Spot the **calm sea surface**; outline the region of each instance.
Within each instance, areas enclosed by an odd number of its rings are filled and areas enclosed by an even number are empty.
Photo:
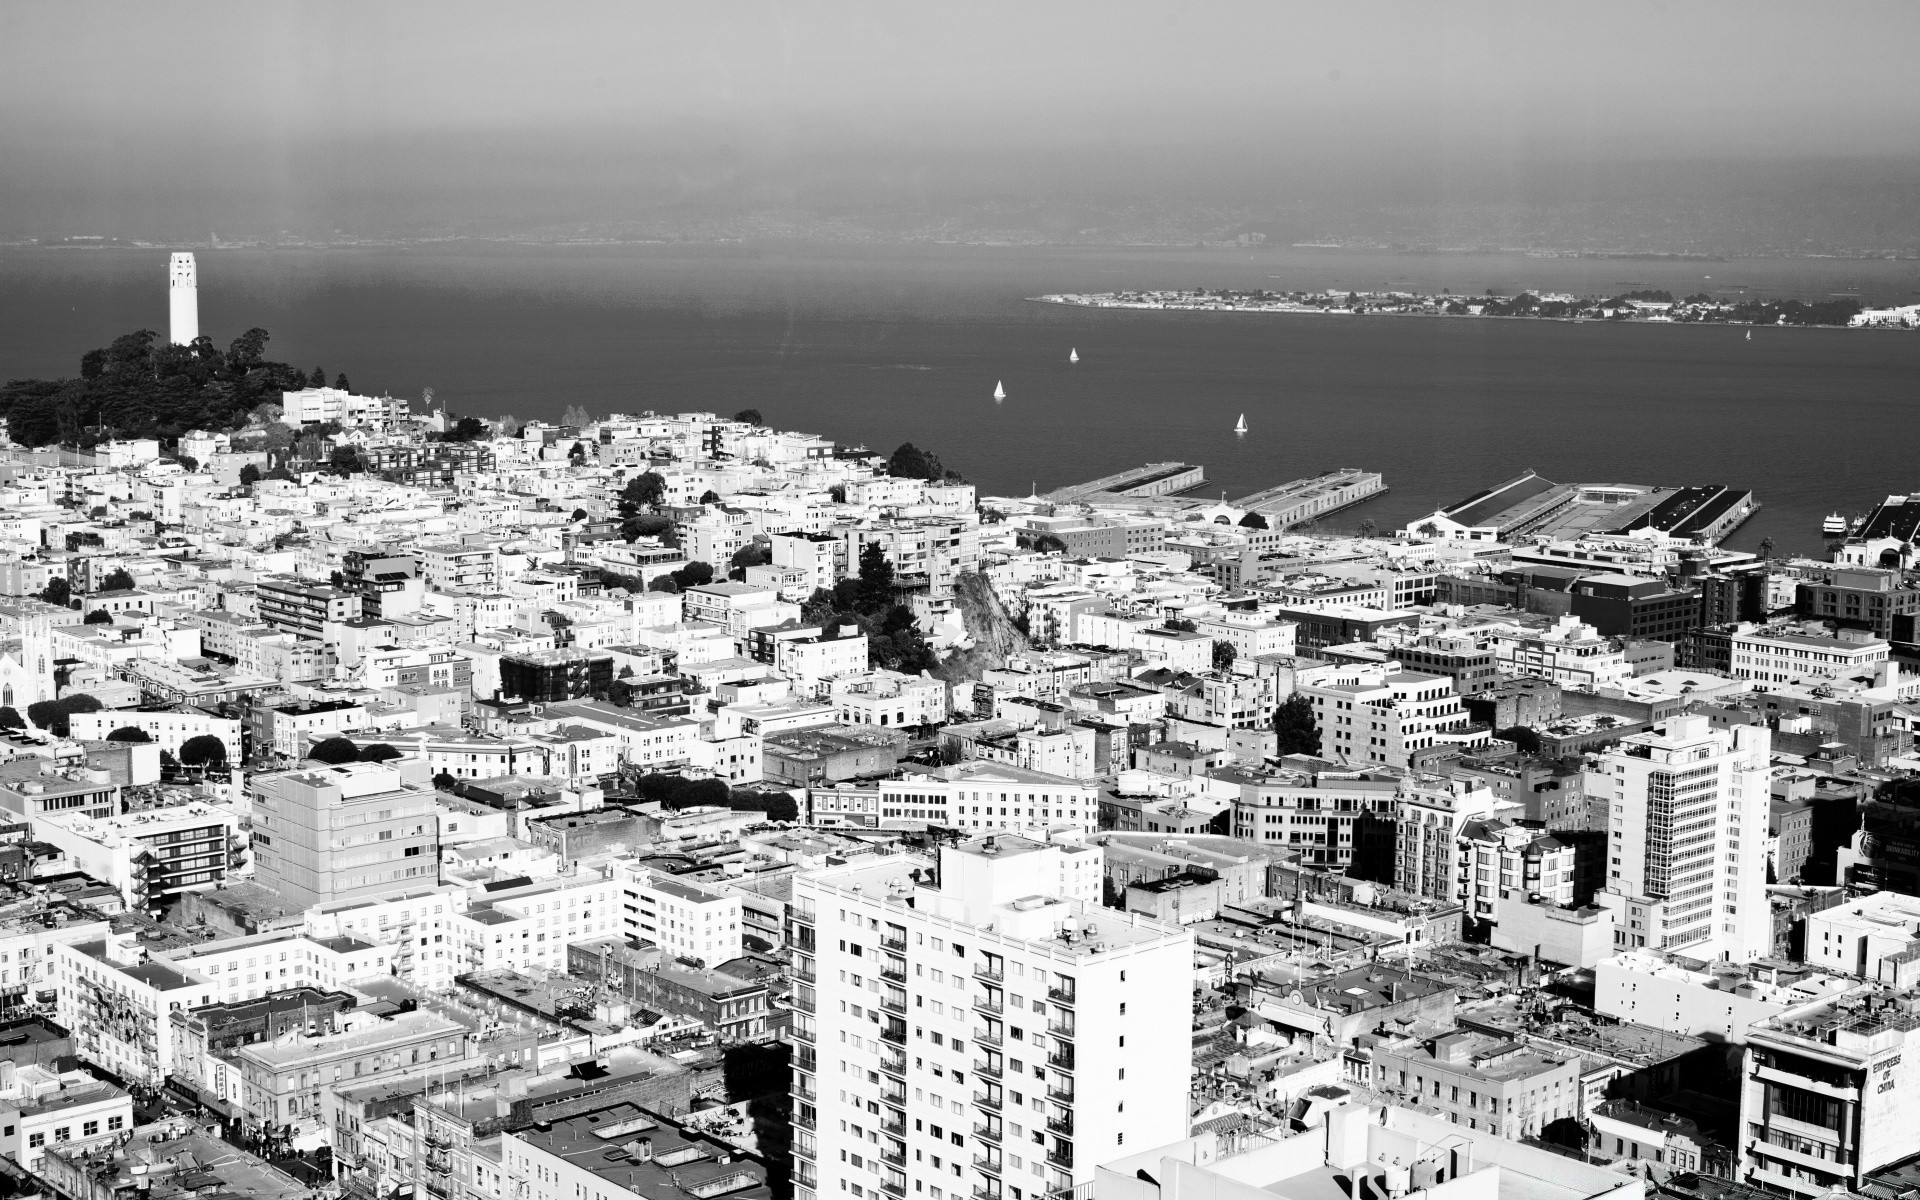
[[[931,449],[989,494],[1027,494],[1155,459],[1195,462],[1230,496],[1342,465],[1381,471],[1392,492],[1331,522],[1348,529],[1367,516],[1389,529],[1530,467],[1557,481],[1728,484],[1752,488],[1766,507],[1730,543],[1748,548],[1770,534],[1784,551],[1818,552],[1820,519],[1832,511],[1859,512],[1889,493],[1920,489],[1920,333],[1724,328],[1486,320],[1107,312],[1025,303],[1035,293],[1134,287],[1404,288],[1474,294],[1525,288],[1608,295],[1636,287],[1814,299],[1849,291],[1876,305],[1920,301],[1920,263],[1825,260],[1674,263],[1288,250],[754,247],[447,248],[199,252],[202,327],[222,345],[251,324],[270,329],[272,356],[349,375],[355,388],[417,397],[427,385],[455,412],[556,418],[571,403],[596,411],[760,408],[770,422],[888,451],[906,439]],[[80,353],[134,327],[166,328],[165,251],[0,250],[0,379],[74,373]],[[1230,433],[1243,411],[1251,432]]]

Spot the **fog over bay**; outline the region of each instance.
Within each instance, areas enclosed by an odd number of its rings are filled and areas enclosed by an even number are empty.
[[[49,239],[84,234],[153,240],[477,236],[704,239],[737,237],[1183,242],[1257,231],[1275,239],[1704,253],[1916,253],[1916,94],[1908,82],[1920,15],[1912,5],[1701,4],[1682,6],[1147,4],[1102,2],[986,5],[334,4],[4,5],[0,13],[0,237]]]

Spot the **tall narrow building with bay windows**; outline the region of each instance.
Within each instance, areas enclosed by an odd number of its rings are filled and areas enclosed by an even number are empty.
[[[938,864],[905,855],[822,870],[796,879],[793,892],[795,1193],[797,1200],[1061,1200],[1092,1181],[1098,1164],[1187,1135],[1193,939],[1186,931],[1100,906],[1101,864],[1099,849],[998,835],[941,848]]]
[[[1770,730],[1760,725],[1714,730],[1705,714],[1671,716],[1660,728],[1629,737],[1602,754],[1599,768],[1590,770],[1586,786],[1589,803],[1605,813],[1607,840],[1603,888],[1594,901],[1612,914],[1616,947],[1684,951],[1688,956],[1744,962],[1767,956],[1772,948],[1771,910],[1765,890],[1770,791]]]

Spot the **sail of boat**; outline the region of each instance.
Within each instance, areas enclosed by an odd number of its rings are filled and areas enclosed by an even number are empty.
[[[1077,352],[1077,348],[1070,349],[1069,362],[1072,363],[1077,363],[1080,361]]]
[[[1244,413],[1241,413],[1234,429],[1235,434],[1245,434],[1248,430]]]
[[[997,381],[993,396],[996,401],[1004,400],[1006,395],[1002,381]]]

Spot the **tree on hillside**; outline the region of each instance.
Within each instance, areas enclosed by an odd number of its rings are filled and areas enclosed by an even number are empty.
[[[50,578],[45,588],[40,594],[40,598],[48,603],[64,607],[69,607],[72,597],[71,585],[65,577],[56,576]]]
[[[308,387],[321,388],[326,387],[327,381],[323,367],[316,366],[307,378]]]
[[[27,725],[17,710],[11,706],[0,707],[0,729],[24,729]]]
[[[921,450],[908,441],[899,446],[889,458],[887,472],[892,477],[939,481],[946,477],[947,472],[937,456],[930,452]]]
[[[655,471],[646,471],[630,479],[621,492],[618,503],[620,515],[624,518],[633,518],[643,511],[657,508],[665,498],[665,479]]]
[[[350,391],[351,389],[347,377],[342,373],[336,376],[333,385],[334,388],[341,391]]]
[[[764,424],[761,412],[756,408],[746,408],[734,414],[733,421],[757,426]]]
[[[709,489],[703,492],[698,502],[702,505],[716,504],[721,502],[722,498],[716,491]]]
[[[1215,641],[1212,650],[1212,661],[1214,669],[1225,672],[1231,668],[1237,657],[1237,649],[1232,643],[1224,641]]]
[[[214,766],[224,764],[227,760],[226,744],[219,738],[208,733],[187,739],[181,746],[178,759],[182,765],[191,766],[207,765]]]
[[[377,763],[389,761],[405,757],[403,753],[392,745],[384,743],[375,743],[364,748],[359,754],[359,761],[371,763]]]
[[[117,728],[106,735],[106,740],[116,742],[142,744],[152,742],[150,737],[144,730],[134,727],[126,726]]]
[[[458,780],[448,772],[442,771],[435,774],[432,778],[433,785],[437,790],[451,792],[456,791],[458,786]]]
[[[252,463],[247,463],[242,466],[239,475],[239,483],[243,486],[250,486],[258,482],[261,478],[261,472],[258,466]]]
[[[729,578],[736,581],[744,580],[746,567],[766,565],[771,563],[771,549],[768,543],[756,540],[733,554],[729,561]]]
[[[460,418],[453,429],[445,435],[446,440],[458,442],[470,442],[487,438],[492,433],[487,423],[481,419],[469,416]]]
[[[88,625],[99,624],[112,624],[114,619],[112,615],[104,610],[96,610],[85,615],[83,623]]]
[[[134,589],[136,582],[125,568],[117,567],[102,578],[96,590],[101,591],[117,591]]]
[[[1317,755],[1320,751],[1320,736],[1312,705],[1306,696],[1296,693],[1277,707],[1272,725],[1277,737],[1277,753],[1282,756],[1293,754]]]
[[[624,518],[619,528],[621,539],[630,543],[642,537],[655,538],[670,547],[678,547],[679,541],[673,520],[661,515],[648,513]]]
[[[1062,539],[1055,535],[1048,533],[1035,538],[1032,543],[1032,549],[1039,553],[1056,553],[1063,554],[1067,552],[1069,547]]]
[[[334,447],[330,453],[329,464],[335,474],[343,476],[366,472],[359,447],[351,445],[340,445]]]
[[[71,714],[100,711],[104,707],[98,699],[83,693],[77,693],[63,698],[37,702],[29,706],[27,715],[34,725],[50,732],[59,737],[69,736],[69,718]]]
[[[354,742],[343,737],[333,737],[318,742],[307,753],[307,758],[332,765],[339,765],[358,761],[360,756],[359,748]]]
[[[862,611],[873,612],[892,602],[894,594],[894,568],[879,543],[870,541],[863,546],[858,561],[858,592]]]

